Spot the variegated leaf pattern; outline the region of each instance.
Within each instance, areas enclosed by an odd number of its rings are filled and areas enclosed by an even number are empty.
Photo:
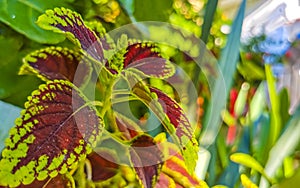
[[[155,187],[160,188],[160,187],[179,188],[179,187],[188,188],[192,187],[199,188],[208,188],[207,184],[203,181],[199,180],[196,176],[194,170],[193,172],[189,172],[187,168],[186,164],[181,153],[177,151],[179,148],[174,144],[167,141],[166,136],[163,132],[157,136],[154,139],[158,145],[160,149],[160,150],[164,151],[164,155],[166,159],[162,167],[162,170],[158,178],[158,179],[157,183]]]
[[[197,153],[198,149],[198,143],[195,138],[194,136],[192,127],[190,123],[183,110],[177,102],[161,91],[155,88],[151,87],[150,90],[151,92],[156,94],[158,98],[158,102],[163,106],[165,107],[165,112],[170,122],[175,128],[176,129],[175,133],[178,138],[180,142],[180,149],[182,150],[183,156],[187,165],[187,167],[189,171],[190,172],[194,171],[198,157]]]
[[[26,56],[23,60],[23,64],[20,70],[20,74],[33,73],[40,77],[45,81],[49,80],[62,79],[67,80],[71,82],[77,86],[82,86],[88,80],[92,73],[92,68],[88,59],[79,52],[60,47],[47,47],[49,48],[42,49],[31,53]],[[74,80],[75,74],[80,75],[76,77],[76,80]]]
[[[198,156],[197,154],[198,148],[198,143],[194,136],[192,127],[190,123],[183,110],[177,102],[169,97],[161,91],[155,88],[146,86],[143,82],[139,82],[137,77],[133,75],[127,74],[128,79],[132,79],[129,82],[132,88],[133,94],[137,96],[142,101],[155,113],[158,118],[162,123],[166,130],[172,137],[173,141],[179,145],[188,169],[190,173],[194,170]]]
[[[139,179],[142,183],[142,184],[145,188],[149,188],[154,186],[156,182],[161,169],[161,165],[163,158],[162,152],[161,152],[151,136],[144,135],[140,135],[142,136],[137,136],[133,141],[130,150],[130,155],[131,161],[137,174]]]
[[[128,46],[126,50],[126,54],[124,56],[124,70],[126,71],[130,70],[131,71],[138,70],[147,76],[162,78],[167,78],[171,76],[175,73],[175,68],[171,63],[171,62],[161,56],[159,50],[153,43],[148,42],[144,42],[142,43],[135,43]]]
[[[78,161],[84,159],[87,154],[91,152],[91,145],[95,144],[102,132],[102,121],[98,116],[95,108],[87,103],[88,102],[78,89],[74,85],[67,81],[61,80],[56,80],[40,86],[38,90],[34,91],[25,104],[25,108],[21,113],[21,117],[16,120],[15,125],[10,131],[10,136],[5,143],[5,148],[2,153],[2,158],[0,162],[0,185],[13,187],[18,186],[21,182],[26,185],[36,180],[43,180],[49,177],[56,177],[59,173],[64,174],[70,169],[75,167]]]
[[[85,24],[81,16],[77,13],[71,10],[61,7],[63,8],[56,8],[53,10],[48,10],[42,15],[38,19],[37,24],[42,28],[48,30],[52,30],[59,33],[65,33],[68,38],[80,47],[92,57],[98,61],[103,62],[104,58],[102,45],[99,40],[96,34],[89,28]]]

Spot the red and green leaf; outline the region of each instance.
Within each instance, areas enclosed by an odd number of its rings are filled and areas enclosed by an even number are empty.
[[[92,57],[97,60],[101,62],[104,60],[103,47],[99,39],[95,33],[89,28],[85,24],[81,16],[77,13],[71,10],[61,7],[63,8],[56,8],[53,10],[48,10],[42,15],[38,19],[37,24],[42,28],[47,30],[51,30],[55,32],[61,33],[65,33],[68,38],[80,47]]]
[[[161,105],[165,106],[165,112],[169,120],[176,130],[175,134],[179,138],[183,156],[187,164],[187,166],[190,172],[193,171],[196,165],[198,148],[198,144],[194,136],[192,127],[190,123],[183,110],[177,102],[169,97],[161,91],[157,89],[152,87],[150,90],[151,92],[156,94],[158,98],[159,103],[161,103]]]
[[[128,70],[132,71],[137,70],[143,73],[144,75],[154,77],[163,78],[167,78],[171,76],[175,73],[175,69],[171,62],[167,60],[161,56],[158,49],[154,44],[145,42],[146,43],[136,43],[128,46],[126,50],[126,52],[124,56],[124,67],[125,71]]]
[[[188,168],[189,172],[193,171],[196,165],[197,158],[198,144],[194,136],[192,127],[190,123],[183,110],[177,102],[169,97],[161,91],[155,88],[151,87],[150,88],[140,82],[138,82],[138,78],[135,79],[135,85],[131,84],[133,88],[133,94],[139,98],[156,114],[158,118],[162,123],[167,131],[172,137],[173,141],[179,145]]]
[[[92,68],[87,58],[78,52],[73,51],[66,48],[56,47],[47,47],[49,48],[42,49],[34,52],[26,56],[23,60],[24,63],[20,70],[20,74],[33,73],[45,81],[59,79],[67,80],[74,83],[78,87],[85,83],[86,80],[91,76],[92,72]],[[74,80],[75,75],[79,75],[81,76],[76,76],[76,80]]]
[[[156,181],[161,169],[161,165],[163,158],[162,153],[154,141],[152,137],[146,135],[142,135],[135,138],[132,143],[130,150],[130,155],[131,161],[137,174],[139,179],[142,183],[142,184],[145,188],[152,187],[155,185]]]
[[[36,180],[34,180],[31,184],[27,185],[22,184],[17,188],[35,188],[39,187],[48,188],[71,188],[72,186],[72,182],[64,175],[60,175],[60,174],[53,178],[48,178],[42,181]]]
[[[55,177],[58,173],[65,174],[70,168],[74,168],[79,160],[85,159],[86,154],[91,153],[91,145],[94,145],[102,131],[102,122],[93,106],[87,105],[87,100],[74,85],[67,81],[61,80],[56,80],[40,86],[39,90],[34,91],[25,104],[25,108],[21,113],[21,117],[16,120],[16,126],[10,130],[10,136],[5,143],[6,146],[2,153],[2,158],[0,162],[0,184],[6,186],[18,186],[21,182],[26,185],[31,183],[36,179],[41,181],[49,177]]]

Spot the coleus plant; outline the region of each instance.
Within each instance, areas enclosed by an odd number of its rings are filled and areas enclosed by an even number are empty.
[[[77,46],[73,50],[62,47],[49,47],[31,53],[24,58],[24,63],[20,70],[21,74],[35,74],[46,82],[29,96],[21,115],[16,121],[5,144],[0,163],[0,185],[12,187],[28,185],[55,184],[59,181],[62,186],[67,185],[75,186],[73,174],[80,170],[80,164],[89,164],[90,168],[84,169],[88,183],[106,182],[119,174],[123,176],[129,175],[124,172],[120,158],[127,158],[131,165],[140,186],[147,187],[206,187],[205,183],[197,179],[194,173],[197,158],[198,144],[194,137],[192,128],[187,118],[179,104],[162,91],[152,86],[147,82],[147,78],[155,77],[161,79],[170,77],[174,74],[175,69],[171,62],[161,55],[157,46],[152,42],[142,42],[129,39],[123,34],[116,42],[107,34],[101,24],[97,22],[84,22],[81,16],[77,13],[65,8],[57,8],[47,11],[39,17],[37,24],[44,29],[62,33]],[[138,121],[135,121],[113,105],[128,101],[140,101],[159,119],[162,127],[161,133],[151,136]],[[83,90],[90,87],[94,88],[95,96],[91,98]],[[122,146],[119,151],[111,146],[112,141]],[[76,185],[80,185],[80,181],[75,179]],[[92,83],[94,77],[96,81]]]

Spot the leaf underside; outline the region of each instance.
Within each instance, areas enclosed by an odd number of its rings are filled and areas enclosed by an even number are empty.
[[[6,186],[18,186],[21,182],[26,185],[35,180],[43,180],[49,177],[55,177],[58,173],[63,174],[67,172],[69,168],[74,168],[79,160],[84,159],[86,155],[91,152],[90,146],[93,145],[100,135],[102,127],[96,109],[90,106],[86,105],[87,101],[82,96],[78,89],[69,82],[61,80],[56,80],[40,86],[39,90],[34,91],[25,104],[25,109],[21,113],[21,117],[16,120],[16,126],[10,130],[10,136],[5,143],[6,146],[2,153],[2,158],[0,162],[0,184]]]

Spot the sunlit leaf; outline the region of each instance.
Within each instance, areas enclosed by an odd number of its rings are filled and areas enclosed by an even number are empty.
[[[56,8],[53,10],[48,10],[42,15],[38,19],[37,24],[44,29],[49,30],[60,33],[65,33],[68,38],[80,47],[95,59],[101,62],[103,61],[103,48],[96,34],[89,28],[85,25],[81,15],[69,9],[63,8]]]
[[[156,182],[159,173],[161,168],[161,164],[163,157],[161,152],[156,144],[150,136],[142,135],[143,136],[138,136],[132,143],[130,150],[130,155],[131,161],[133,165],[138,176],[145,188],[152,187]]]
[[[85,158],[86,154],[91,152],[91,145],[93,145],[100,135],[102,127],[100,118],[98,117],[96,109],[92,106],[86,105],[87,101],[76,87],[67,81],[59,80],[51,81],[44,85],[40,86],[39,90],[34,91],[25,104],[25,109],[21,113],[21,117],[16,120],[16,126],[10,130],[10,136],[5,143],[5,148],[2,153],[2,158],[0,162],[0,184],[6,186],[18,186],[21,182],[26,185],[36,180],[44,180],[49,177],[55,177],[58,173],[63,174],[67,172],[69,168],[74,168],[79,160]]]
[[[60,79],[67,80],[71,82],[76,82],[75,85],[79,87],[91,76],[92,70],[90,65],[88,59],[78,52],[73,51],[66,48],[56,47],[47,47],[49,48],[42,49],[34,52],[28,55],[23,59],[24,63],[20,70],[20,74],[28,73],[33,73],[40,77],[45,81],[50,80]],[[78,74],[77,78],[75,81],[74,78],[75,74]]]

